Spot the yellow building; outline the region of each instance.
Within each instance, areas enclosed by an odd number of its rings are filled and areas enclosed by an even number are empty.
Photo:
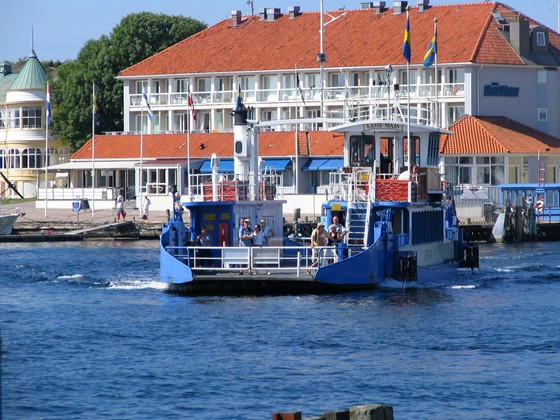
[[[58,140],[53,139],[49,132],[47,142],[47,118],[46,103],[48,74],[33,50],[19,73],[13,73],[11,64],[0,64],[0,171],[17,189],[26,198],[36,197],[39,189],[45,187],[45,162],[49,165],[61,163],[68,160],[71,151]],[[8,187],[4,177],[0,177],[0,198],[17,198],[17,193]],[[53,186],[56,181],[55,174],[48,174],[48,181],[47,186]]]

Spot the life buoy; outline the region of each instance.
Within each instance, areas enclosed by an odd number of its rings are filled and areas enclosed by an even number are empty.
[[[544,209],[544,202],[541,200],[539,200],[535,202],[534,207],[536,210],[540,212],[541,211]]]

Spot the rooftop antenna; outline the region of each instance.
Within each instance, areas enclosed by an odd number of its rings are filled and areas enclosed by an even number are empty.
[[[32,44],[32,50],[34,50],[34,34],[33,25],[32,27],[32,32],[31,36],[32,40],[31,38]]]
[[[253,5],[254,1],[252,0],[247,0],[247,6],[248,4],[251,8],[251,16],[254,15],[254,3]]]

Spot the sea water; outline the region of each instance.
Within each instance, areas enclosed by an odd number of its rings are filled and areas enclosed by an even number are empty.
[[[359,404],[382,403],[394,406],[395,419],[560,419],[560,243],[530,243],[519,245],[481,245],[481,268],[428,288],[393,288],[366,292],[319,296],[233,297],[184,297],[167,294],[158,282],[158,245],[157,241],[105,242],[51,244],[2,244],[0,287],[0,323],[2,343],[1,389],[3,419],[270,419],[273,412],[303,411],[303,418]]]

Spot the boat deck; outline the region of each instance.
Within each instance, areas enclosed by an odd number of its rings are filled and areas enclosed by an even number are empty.
[[[237,272],[219,272],[196,275],[192,282],[177,284],[168,284],[167,292],[190,296],[213,295],[228,295],[232,296],[255,295],[302,294],[320,294],[359,290],[372,289],[374,285],[341,285],[318,283],[305,269],[299,277],[294,277],[293,272],[287,270],[267,271],[263,269],[251,275],[246,272],[242,275]]]
[[[168,283],[168,291],[187,295],[208,294],[229,294],[234,295],[253,294],[320,293],[347,290],[348,286],[319,284],[314,279],[316,268],[312,268],[312,248],[307,246],[299,247],[209,247],[202,249],[198,247],[166,247],[168,252],[179,254],[173,257],[189,266],[193,266],[193,280],[185,283]],[[336,247],[320,247],[318,251],[319,267],[329,264],[338,259]],[[351,249],[345,248],[345,257],[362,250],[361,246]],[[212,252],[211,256],[203,256],[200,251]],[[362,285],[351,289],[360,289],[371,288]]]

